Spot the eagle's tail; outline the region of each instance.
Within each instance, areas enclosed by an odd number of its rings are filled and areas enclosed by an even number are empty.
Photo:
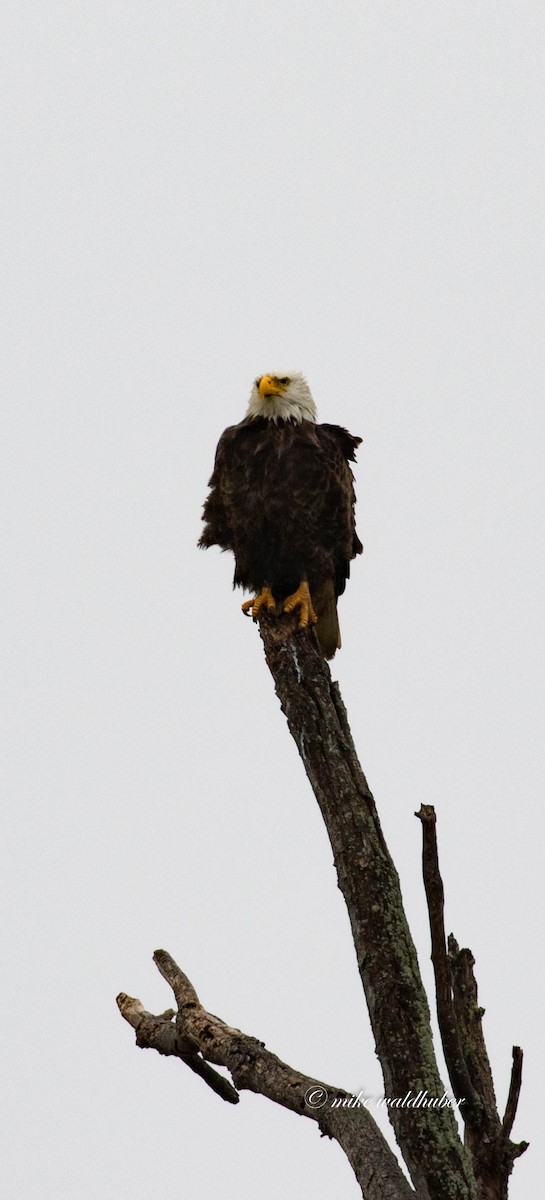
[[[319,644],[325,658],[329,660],[333,658],[337,649],[341,648],[341,638],[337,610],[335,591],[333,581],[329,580],[317,596],[313,598],[318,618],[315,628]]]

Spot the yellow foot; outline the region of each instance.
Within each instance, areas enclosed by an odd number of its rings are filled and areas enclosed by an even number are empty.
[[[255,621],[258,617],[261,609],[265,606],[268,612],[274,611],[276,607],[276,602],[269,587],[267,586],[262,588],[258,596],[246,601],[242,605],[242,610],[245,615],[251,615]]]
[[[296,607],[300,607],[299,628],[302,629],[306,628],[310,623],[315,624],[318,619],[317,615],[313,607],[308,584],[304,579],[300,584],[297,590],[284,601],[283,610],[286,614],[292,612]]]

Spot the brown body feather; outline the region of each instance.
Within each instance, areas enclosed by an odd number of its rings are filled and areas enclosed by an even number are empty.
[[[318,617],[317,633],[324,655],[330,659],[341,644],[335,601],[344,590],[352,559],[363,550],[355,529],[353,476],[349,465],[361,440],[340,427],[308,421],[273,421],[263,417],[249,417],[224,432],[218,445],[209,494],[202,511],[205,525],[199,544],[202,548],[216,544],[235,555],[234,585],[257,592],[268,585],[278,602],[286,598],[306,578]]]

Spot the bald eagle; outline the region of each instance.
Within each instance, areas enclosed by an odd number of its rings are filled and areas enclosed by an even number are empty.
[[[307,383],[299,372],[288,376],[262,375],[254,381],[245,418],[238,424],[227,428],[220,439],[203,513],[204,529],[198,545],[204,549],[214,544],[235,554],[234,584],[255,593],[241,608],[256,620],[263,610],[276,615],[297,610],[299,629],[314,624],[323,655],[330,660],[341,645],[336,599],[345,589],[352,559],[363,550],[355,529],[353,475],[349,465],[361,440],[339,426],[316,423],[316,408]]]

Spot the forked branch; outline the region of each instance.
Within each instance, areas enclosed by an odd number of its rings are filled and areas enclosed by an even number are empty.
[[[366,1200],[414,1200],[414,1193],[400,1169],[395,1157],[371,1115],[365,1107],[348,1107],[342,1102],[352,1099],[348,1093],[298,1072],[269,1051],[262,1042],[225,1023],[205,1010],[188,978],[165,950],[157,950],[154,955],[156,965],[173,990],[178,1008],[156,1016],[146,1011],[140,1002],[122,993],[116,998],[121,1014],[135,1030],[137,1045],[180,1058],[223,1099],[231,1103],[238,1103],[240,1091],[247,1090],[260,1094],[291,1111],[315,1121],[322,1134],[336,1140],[348,1157]],[[228,1069],[232,1082],[217,1071],[214,1067]]]
[[[423,833],[423,875],[429,914],[438,1021],[447,1067],[453,1088],[459,1088],[467,1101],[461,1109],[466,1128],[466,1140],[472,1159],[479,1200],[504,1200],[513,1163],[527,1148],[527,1142],[511,1143],[510,1136],[516,1114],[522,1079],[522,1049],[514,1046],[510,1089],[503,1121],[499,1118],[491,1068],[482,1027],[483,1009],[479,1007],[477,985],[473,971],[474,960],[469,948],[460,950],[453,936],[449,935],[447,952],[444,923],[444,890],[439,868],[435,812],[432,806],[422,805],[417,817],[421,820]]]

